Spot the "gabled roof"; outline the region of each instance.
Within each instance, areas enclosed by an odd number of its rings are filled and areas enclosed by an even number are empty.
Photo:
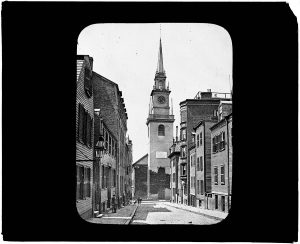
[[[148,165],[148,160],[145,160],[148,158],[148,154],[145,155],[131,165],[134,166],[138,164],[143,165]]]

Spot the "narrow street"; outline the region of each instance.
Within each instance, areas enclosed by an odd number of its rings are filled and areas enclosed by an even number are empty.
[[[164,201],[143,201],[138,207],[132,222],[131,224],[187,224],[208,225],[218,223],[219,221],[215,219],[206,217],[199,214],[194,213],[184,210],[175,208],[171,206],[164,204]]]

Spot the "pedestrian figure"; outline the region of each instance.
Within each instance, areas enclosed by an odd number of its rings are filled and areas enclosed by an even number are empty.
[[[113,195],[112,200],[112,212],[115,213],[116,213],[116,200],[115,195]]]
[[[139,206],[140,201],[140,197],[139,196],[137,200],[138,204]]]
[[[140,205],[142,201],[142,198],[140,198]]]

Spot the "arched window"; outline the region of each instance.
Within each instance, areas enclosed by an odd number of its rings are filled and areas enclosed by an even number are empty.
[[[158,128],[158,136],[165,136],[165,129],[164,125],[159,125]]]
[[[159,89],[162,89],[163,87],[162,83],[163,82],[159,81]]]

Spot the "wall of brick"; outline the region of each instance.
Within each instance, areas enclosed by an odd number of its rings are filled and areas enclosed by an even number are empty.
[[[225,132],[225,149],[216,153],[212,153],[211,156],[211,162],[212,168],[211,166],[212,172],[212,192],[223,193],[228,193],[228,149],[227,132],[226,121],[222,123],[216,128],[211,131],[211,139],[215,136],[220,134],[221,132]],[[220,166],[224,164],[225,170],[225,184],[221,185],[221,181]],[[214,167],[218,167],[218,183],[217,186],[214,182]]]
[[[138,197],[146,198],[147,196],[147,175],[148,169],[147,165],[138,165],[138,167],[135,166],[134,172],[135,174],[134,179],[135,177],[135,195],[136,199]]]
[[[230,117],[228,123],[228,133],[229,139],[228,143],[229,153],[229,192],[231,195],[232,191],[232,170],[233,156],[233,152],[232,137],[233,139],[232,134],[232,117]]]
[[[212,170],[211,165],[211,134],[210,127],[212,127],[215,123],[216,122],[212,122],[206,121],[205,124],[204,140],[205,144],[205,163],[204,168],[205,166],[205,192],[207,193],[211,193],[212,187],[212,181],[211,174]]]
[[[92,144],[90,148],[83,144],[78,141],[78,104],[81,103],[88,112],[92,119],[94,119],[94,115],[93,96],[90,98],[88,98],[84,90],[84,66],[92,67],[92,63],[90,63],[89,57],[85,55],[84,60],[78,62],[81,68],[78,69],[77,91],[76,96],[76,160],[82,160],[87,159],[93,160],[93,142],[94,140],[92,132]],[[85,167],[89,167],[91,170],[91,189],[90,196],[83,200],[78,199],[76,204],[78,213],[82,218],[86,218],[91,217],[92,211],[92,193],[93,171],[93,165],[92,161],[83,161],[81,162],[76,162],[76,165],[80,165]],[[94,126],[92,126],[92,131],[94,131]]]
[[[195,165],[193,165],[191,161],[191,157],[196,157],[196,149],[194,148],[190,150],[189,149],[190,159],[190,179],[189,181],[191,185],[190,186],[190,194],[195,196],[196,194],[196,186],[197,188],[196,183],[196,161],[194,158]],[[193,187],[191,178],[194,177],[195,183],[195,184]]]
[[[190,146],[192,142],[192,137],[191,133],[194,127],[202,120],[207,120],[216,119],[214,115],[214,110],[218,110],[219,102],[220,104],[220,99],[203,99],[205,100],[197,99],[188,99],[180,103],[181,116],[184,116],[185,116],[185,111],[186,109],[187,139],[187,147],[191,147]],[[187,170],[188,174],[188,183],[187,181],[188,189],[188,196],[190,193],[190,171],[189,167],[190,163],[190,156],[188,152],[187,158],[188,162],[187,166],[188,166]],[[185,121],[184,117],[180,120]],[[190,204],[190,200],[189,198],[189,202]]]
[[[103,118],[104,122],[117,140],[117,157],[116,161],[117,179],[116,196],[122,196],[126,188],[124,183],[128,183],[128,178],[126,178],[126,171],[127,163],[126,145],[127,121],[127,114],[125,110],[125,106],[121,91],[120,92],[117,84],[102,76],[94,72],[93,74],[94,96],[94,104],[95,108],[100,108],[100,113]]]

